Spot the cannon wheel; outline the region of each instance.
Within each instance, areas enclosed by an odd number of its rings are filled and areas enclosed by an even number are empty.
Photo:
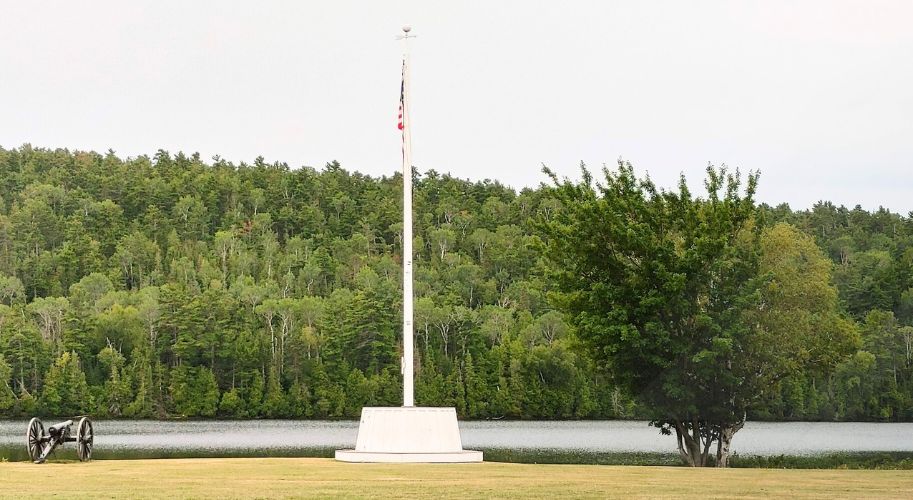
[[[78,422],[76,438],[77,454],[80,461],[87,461],[91,460],[93,444],[94,442],[94,432],[92,424],[88,417],[83,417]]]
[[[41,440],[45,435],[45,430],[42,421],[36,417],[31,419],[28,425],[27,432],[27,446],[30,459],[34,462],[39,458],[42,450],[42,444]]]

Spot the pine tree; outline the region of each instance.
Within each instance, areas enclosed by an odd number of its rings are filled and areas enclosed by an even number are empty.
[[[80,366],[79,356],[72,352],[64,352],[57,359],[45,377],[44,389],[41,396],[40,403],[43,412],[48,415],[63,416],[71,416],[89,413],[93,405],[89,395],[89,391],[84,372]]]

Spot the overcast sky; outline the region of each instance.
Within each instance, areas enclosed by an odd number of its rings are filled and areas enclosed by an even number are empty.
[[[623,157],[667,187],[683,171],[697,187],[708,162],[762,172],[759,199],[805,209],[821,199],[873,209],[881,205],[905,214],[913,209],[913,0],[882,1],[516,1],[313,2],[141,1],[46,2],[0,0],[0,144],[117,151],[122,156],[152,155],[159,148],[249,162],[261,154],[268,160],[319,167],[335,159],[348,169],[375,175],[391,174],[399,168],[400,146],[396,124],[402,45],[394,40],[404,23],[413,25],[412,61],[414,162],[420,170],[433,169],[469,179],[493,178],[515,187],[539,185],[543,163],[562,174],[576,176],[581,160],[595,168]]]

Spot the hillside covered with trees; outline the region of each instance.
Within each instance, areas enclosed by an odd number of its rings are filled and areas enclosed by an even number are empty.
[[[0,150],[0,416],[89,413],[98,417],[336,418],[357,416],[363,405],[400,405],[401,305],[401,177],[371,178],[332,163],[319,170],[258,161],[241,165],[166,152],[125,160],[115,155],[24,147]],[[551,186],[517,192],[496,182],[471,182],[429,171],[415,178],[416,403],[454,406],[463,418],[629,418],[644,415],[639,395],[627,393],[609,379],[586,352],[563,314],[556,310],[555,264],[545,256],[549,238],[542,228],[564,208]],[[768,249],[796,232],[816,245],[810,252],[822,257],[825,286],[836,287],[835,302],[854,342],[829,368],[796,371],[777,385],[750,419],[865,420],[913,420],[913,216],[844,208],[823,201],[804,211],[761,205],[754,210]]]

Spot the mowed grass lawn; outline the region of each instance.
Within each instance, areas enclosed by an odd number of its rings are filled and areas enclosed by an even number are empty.
[[[509,464],[505,463],[461,464],[347,464],[328,459],[298,458],[238,458],[219,459],[110,460],[106,461],[35,464],[25,463],[0,463],[0,496],[14,498],[251,498],[278,497],[359,498],[633,498],[641,497],[758,498],[806,497],[811,498],[913,498],[913,471],[869,470],[692,469],[680,467]]]

